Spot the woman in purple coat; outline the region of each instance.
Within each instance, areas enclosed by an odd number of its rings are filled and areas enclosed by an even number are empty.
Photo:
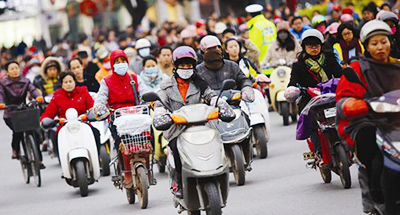
[[[21,71],[19,65],[16,61],[10,61],[5,66],[6,71],[6,75],[0,82],[0,109],[4,109],[9,105],[20,105],[24,103],[28,94],[39,102],[43,102],[43,98],[40,93],[29,80],[21,75]],[[20,148],[20,142],[23,138],[23,134],[19,133],[13,132],[12,143],[12,159],[18,159],[19,152]],[[10,129],[13,130],[13,128],[9,114],[7,109],[6,109],[3,116],[5,122]]]

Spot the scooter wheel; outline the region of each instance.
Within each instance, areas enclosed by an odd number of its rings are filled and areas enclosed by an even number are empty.
[[[206,214],[209,215],[220,215],[222,214],[221,205],[221,200],[219,192],[215,184],[211,182],[204,184],[204,190],[207,195],[208,199],[208,207],[206,211]]]
[[[188,213],[186,214],[191,215],[200,215],[201,214],[200,211],[196,210],[198,211],[188,211]]]
[[[337,154],[339,168],[338,168],[341,181],[342,184],[345,189],[349,189],[351,186],[351,178],[349,166],[349,160],[347,154],[344,149],[342,145],[337,145],[335,149]]]
[[[102,170],[102,176],[109,176],[110,174],[110,168],[109,164],[110,162],[110,158],[105,145],[102,145],[100,149],[100,158]]]
[[[266,133],[265,135],[266,131],[264,125],[258,125],[254,127],[254,135],[256,143],[255,143],[257,155],[260,159],[264,159],[268,157],[268,151]]]
[[[88,184],[87,175],[85,169],[85,162],[80,160],[78,160],[75,164],[75,169],[77,181],[80,189],[80,194],[82,197],[86,197],[88,194]]]
[[[283,125],[285,126],[289,125],[289,104],[286,102],[281,102],[280,105],[280,111],[283,118]]]
[[[149,184],[148,177],[144,168],[145,167],[138,167],[136,171],[136,177],[138,189],[137,188],[137,193],[139,200],[139,204],[141,208],[142,209],[146,209],[148,204],[148,192]]]
[[[324,167],[319,167],[319,170],[322,178],[325,184],[326,183],[331,183],[332,178],[331,174],[331,170],[327,167],[326,167],[322,166]]]

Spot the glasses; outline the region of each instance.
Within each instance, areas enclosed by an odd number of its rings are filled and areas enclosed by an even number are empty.
[[[309,48],[316,49],[321,47],[321,45],[320,44],[316,44],[312,45],[313,44],[309,44],[305,46],[307,47],[305,48]]]

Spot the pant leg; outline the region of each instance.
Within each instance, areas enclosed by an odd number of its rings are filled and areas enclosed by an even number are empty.
[[[169,143],[169,146],[173,154],[175,166],[175,169],[179,175],[180,176],[182,172],[182,165],[177,146],[177,138],[173,138]]]
[[[6,124],[12,131],[12,149],[18,152],[20,151],[20,143],[23,139],[23,133],[21,132],[14,132],[11,120],[10,118],[4,118],[4,120]]]
[[[384,166],[382,173],[382,185],[385,202],[385,215],[399,215],[400,213],[400,183],[400,172],[397,172],[385,167]]]
[[[369,187],[369,183],[367,171],[365,168],[361,167],[359,167],[358,172],[358,178],[360,186],[361,191],[362,199],[363,210],[365,213],[370,212],[374,210],[374,202],[372,199]]]

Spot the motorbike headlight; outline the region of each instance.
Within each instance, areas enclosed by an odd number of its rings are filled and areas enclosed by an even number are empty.
[[[285,77],[286,73],[284,69],[281,69],[277,71],[278,77],[282,78]]]
[[[68,123],[67,126],[68,131],[71,133],[76,133],[80,130],[80,126],[79,122],[71,122],[73,123]]]

